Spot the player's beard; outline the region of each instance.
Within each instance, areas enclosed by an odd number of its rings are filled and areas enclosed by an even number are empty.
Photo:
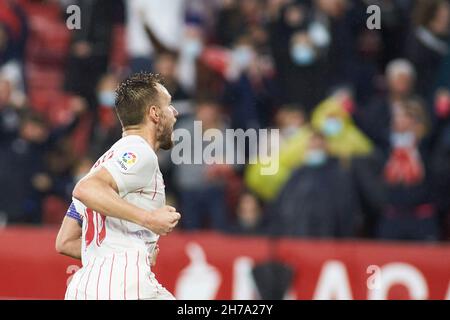
[[[173,132],[173,125],[167,124],[169,123],[163,123],[158,129],[158,134],[157,138],[159,143],[160,148],[164,150],[168,150],[172,148],[173,146],[172,134]]]

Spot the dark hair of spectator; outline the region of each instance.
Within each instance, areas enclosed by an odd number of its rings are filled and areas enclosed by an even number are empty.
[[[416,6],[413,12],[413,20],[416,26],[422,26],[428,28],[430,24],[436,16],[437,13],[441,6],[446,3],[446,0],[419,0],[416,4]]]

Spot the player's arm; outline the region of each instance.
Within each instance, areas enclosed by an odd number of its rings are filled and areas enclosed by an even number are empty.
[[[173,207],[167,206],[151,211],[147,211],[136,206],[126,201],[119,196],[119,189],[112,175],[103,167],[98,170],[88,175],[77,183],[73,192],[73,197],[79,200],[87,207],[104,215],[133,222],[153,231],[157,234],[164,235],[172,231],[178,222],[181,216]]]
[[[71,217],[66,215],[63,221],[57,236],[55,246],[57,252],[64,255],[77,259],[81,259],[81,241],[82,229],[78,221]]]

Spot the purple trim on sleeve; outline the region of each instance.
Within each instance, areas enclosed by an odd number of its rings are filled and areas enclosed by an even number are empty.
[[[80,225],[82,224],[82,220],[80,215],[76,210],[74,203],[72,202],[69,207],[67,211],[66,216],[67,216],[76,220]]]

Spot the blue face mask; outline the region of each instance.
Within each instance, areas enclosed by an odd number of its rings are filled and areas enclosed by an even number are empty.
[[[297,64],[303,66],[312,64],[315,60],[316,59],[316,55],[314,50],[311,46],[302,44],[296,44],[292,47],[291,52],[291,56],[293,60],[293,62]]]
[[[308,151],[305,157],[305,164],[309,166],[318,166],[322,165],[326,162],[327,158],[327,156],[324,150],[316,149],[317,150],[312,150]]]
[[[324,25],[320,23],[316,22],[314,22],[309,26],[308,30],[308,34],[310,38],[315,45],[320,48],[323,48],[328,46],[330,42],[330,35],[328,31]]]
[[[343,125],[342,120],[335,118],[330,118],[326,119],[322,127],[322,130],[326,136],[335,136],[339,134],[342,130],[343,129]]]
[[[194,59],[198,57],[201,53],[203,49],[203,45],[201,41],[197,39],[190,39],[185,42],[183,46],[182,51],[185,55],[187,57]]]
[[[251,62],[253,57],[251,49],[250,49],[246,47],[237,47],[233,52],[233,59],[236,63],[238,65],[243,68],[247,67]]]
[[[115,95],[114,91],[100,91],[97,96],[99,104],[106,107],[111,107],[111,108],[115,106]]]

